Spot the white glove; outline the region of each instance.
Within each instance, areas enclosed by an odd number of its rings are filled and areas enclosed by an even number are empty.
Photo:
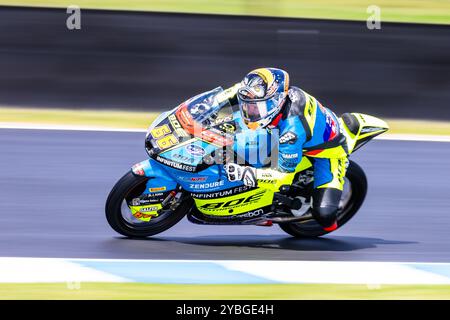
[[[244,185],[251,187],[256,187],[257,185],[256,173],[256,169],[251,167],[243,166],[241,166],[237,164],[232,163],[230,164],[226,164],[224,167],[225,170],[229,181],[239,181],[239,180],[243,181]]]

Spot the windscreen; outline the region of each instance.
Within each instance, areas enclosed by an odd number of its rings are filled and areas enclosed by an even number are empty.
[[[233,114],[230,102],[227,97],[225,97],[223,88],[219,87],[209,91],[198,95],[185,102],[188,111],[191,115],[194,121],[202,125],[204,129],[215,126],[221,123],[231,121],[233,120]]]

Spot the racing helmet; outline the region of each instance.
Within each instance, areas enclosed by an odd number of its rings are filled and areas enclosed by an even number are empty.
[[[289,76],[286,71],[276,68],[259,68],[248,73],[242,81],[241,86],[237,93],[237,95],[242,117],[246,125],[251,129],[264,128],[270,124],[279,113],[287,97],[289,85]]]

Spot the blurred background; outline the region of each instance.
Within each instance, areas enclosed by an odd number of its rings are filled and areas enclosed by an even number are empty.
[[[0,106],[25,107],[159,111],[173,107],[194,94],[219,86],[228,87],[241,80],[248,71],[263,66],[285,68],[291,74],[291,82],[317,97],[325,105],[339,113],[355,111],[393,118],[450,120],[450,82],[450,1],[377,1],[381,15],[381,29],[368,29],[366,20],[373,14],[367,8],[374,3],[365,0],[275,1],[236,0],[232,1],[175,0],[171,1],[87,1],[0,1],[0,41]],[[69,30],[66,26],[68,4],[81,6],[81,29]]]

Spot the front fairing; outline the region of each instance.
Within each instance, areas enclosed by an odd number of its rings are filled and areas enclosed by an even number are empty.
[[[223,161],[218,161],[217,152],[234,152],[232,159],[236,162],[257,167],[267,166],[267,160],[273,146],[270,134],[265,130],[249,130],[244,123],[238,110],[233,112],[228,100],[221,98],[223,88],[217,88],[190,99],[171,110],[160,115],[149,128],[146,137],[146,148],[152,160],[152,166],[160,166],[167,176],[176,181],[185,189],[189,191],[208,191],[241,185],[241,182],[228,182],[223,167]]]
[[[153,157],[176,146],[194,138],[200,139],[219,147],[224,147],[233,143],[233,136],[236,130],[236,126],[233,118],[233,114],[231,106],[227,98],[223,96],[223,89],[220,87],[210,91],[200,94],[184,102],[174,109],[159,116],[152,124],[149,128],[146,137],[146,149],[150,156]]]

